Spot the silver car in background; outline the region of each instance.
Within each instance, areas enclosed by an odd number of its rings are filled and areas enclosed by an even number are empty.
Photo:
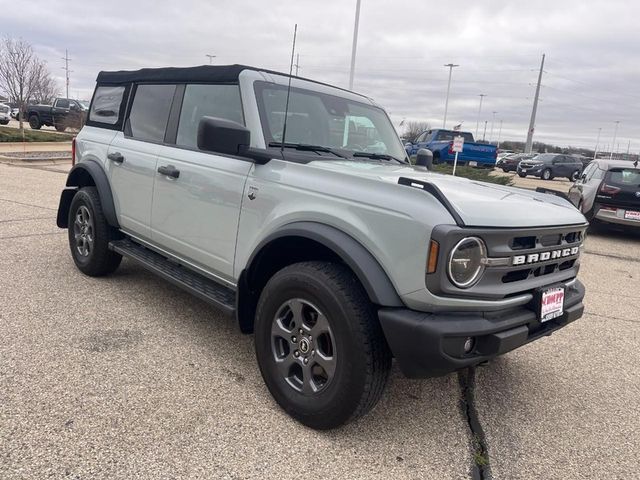
[[[580,177],[570,189],[568,194],[571,201],[590,221],[595,220],[610,223],[640,228],[640,169],[637,162],[598,159],[590,162]]]

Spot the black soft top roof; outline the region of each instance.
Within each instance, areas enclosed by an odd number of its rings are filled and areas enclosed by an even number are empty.
[[[285,76],[289,77],[289,74],[256,67],[237,64],[231,65],[205,65],[190,67],[178,67],[146,68],[137,70],[105,71],[99,72],[96,80],[98,84],[125,84],[142,82],[155,83],[173,82],[180,83],[194,82],[211,83],[237,83],[239,75],[243,70],[250,70]],[[292,77],[349,92],[361,96],[360,94],[332,85],[302,77],[292,76]]]
[[[228,82],[237,82],[240,72],[247,69],[254,70],[260,70],[254,67],[235,64],[222,66],[216,65],[205,65],[193,67],[178,68],[176,67],[152,68],[146,68],[138,70],[127,71],[123,70],[119,71],[102,71],[98,74],[97,83],[120,84],[138,82],[217,82],[225,83]],[[278,73],[265,70],[261,70],[271,73]]]

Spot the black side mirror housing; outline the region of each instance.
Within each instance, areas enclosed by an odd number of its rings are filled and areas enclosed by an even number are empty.
[[[242,155],[249,148],[250,142],[250,130],[238,123],[225,119],[205,116],[200,121],[198,126],[197,143],[199,150],[231,155]]]
[[[416,158],[416,165],[426,167],[427,170],[433,170],[433,154],[430,150],[423,148],[418,150]]]

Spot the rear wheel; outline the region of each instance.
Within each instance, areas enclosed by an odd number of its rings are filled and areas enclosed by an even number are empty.
[[[56,123],[55,128],[58,132],[63,132],[65,131],[67,127],[65,125],[61,124],[57,124]]]
[[[100,199],[95,187],[84,187],[75,194],[70,206],[68,224],[68,236],[71,253],[74,261],[79,270],[90,276],[102,276],[111,273],[117,269],[122,259],[121,255],[110,250],[108,246],[109,242],[118,236],[118,232],[108,224],[102,210]]]
[[[290,415],[307,426],[317,429],[330,429],[362,416],[377,404],[387,380],[391,363],[391,356],[373,307],[360,284],[351,271],[342,265],[325,262],[303,262],[286,267],[271,278],[261,294],[257,310],[255,326],[256,355],[264,381],[278,404]]]
[[[36,115],[32,115],[29,119],[29,124],[31,129],[38,130],[41,128],[41,124],[38,116]]]
[[[522,178],[525,178],[526,176],[526,174],[522,172],[518,172],[518,176]]]
[[[550,180],[553,178],[552,173],[550,169],[544,169],[541,174],[541,179],[546,180]]]

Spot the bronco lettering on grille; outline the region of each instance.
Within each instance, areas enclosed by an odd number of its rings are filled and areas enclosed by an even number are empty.
[[[573,247],[548,251],[539,253],[533,253],[525,255],[519,255],[512,257],[512,265],[524,265],[558,259],[575,255],[579,253],[580,246]]]

